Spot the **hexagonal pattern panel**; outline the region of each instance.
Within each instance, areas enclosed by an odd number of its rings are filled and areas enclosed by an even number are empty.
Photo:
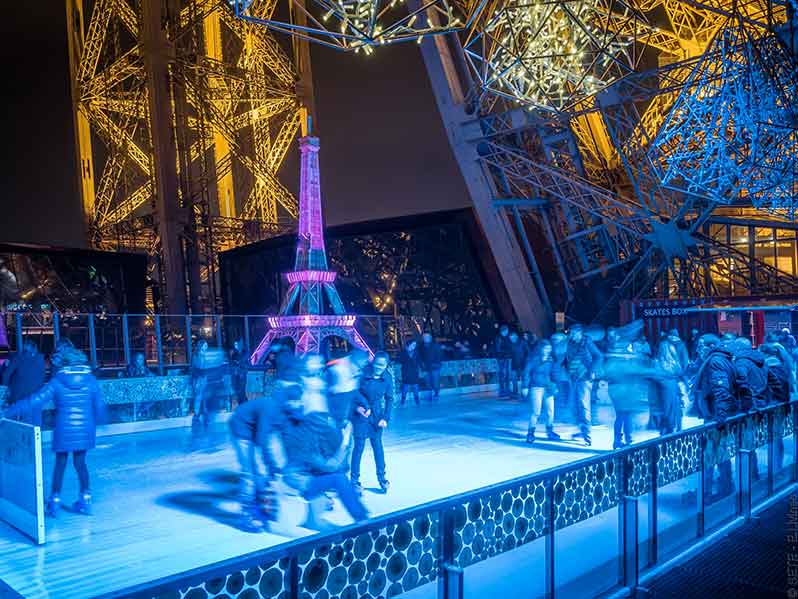
[[[439,547],[439,523],[436,515],[420,516],[412,520],[391,524],[378,530],[363,533],[335,544],[316,547],[314,551],[298,555],[299,577],[298,598],[303,599],[347,599],[392,597],[437,579]]]
[[[174,591],[168,592],[158,595],[153,599],[288,599],[288,590],[287,573],[289,569],[289,560],[283,559],[278,562],[272,562],[243,571],[236,571],[223,578],[212,579],[201,584]]]
[[[493,494],[480,497],[455,508],[454,535],[454,563],[462,568],[530,542],[545,534],[548,530],[545,516],[548,502],[543,481],[535,481]]]
[[[624,466],[626,469],[626,486],[625,493],[629,496],[640,496],[650,491],[651,469],[649,449],[643,449],[626,454],[624,461]]]
[[[694,434],[665,442],[658,445],[655,449],[657,465],[657,486],[661,487],[687,477],[700,469],[700,455],[699,450],[700,434]]]
[[[610,459],[557,475],[554,484],[555,530],[561,529],[602,513],[618,504],[618,480],[614,460]]]

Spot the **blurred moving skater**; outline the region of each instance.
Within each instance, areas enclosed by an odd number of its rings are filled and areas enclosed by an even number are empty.
[[[196,448],[200,442],[210,446],[209,430],[211,422],[215,414],[220,408],[221,399],[224,392],[223,385],[225,369],[225,359],[224,352],[216,348],[210,349],[206,340],[200,340],[197,346],[197,350],[192,360],[191,373],[193,394],[192,441],[192,447]]]
[[[302,410],[290,413],[287,417],[283,432],[283,440],[286,456],[286,463],[283,479],[288,485],[298,490],[309,503],[308,519],[304,526],[315,529],[320,528],[316,505],[313,501],[329,491],[335,492],[352,518],[357,521],[368,518],[368,514],[352,484],[343,470],[350,442],[351,428],[341,429],[329,412],[322,371],[324,364],[319,355],[308,355],[304,361],[301,375],[302,395]]]

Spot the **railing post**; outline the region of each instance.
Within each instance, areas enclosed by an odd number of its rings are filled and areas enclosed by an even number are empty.
[[[706,469],[705,462],[705,454],[706,440],[705,435],[702,431],[699,443],[699,481],[697,487],[697,537],[703,537],[705,533],[705,510],[706,504],[705,497],[706,497],[704,485],[705,485],[705,473]]]
[[[638,498],[624,495],[622,503],[623,519],[622,559],[623,569],[623,586],[629,588],[634,593],[639,584],[639,561],[638,548],[639,529],[638,506]]]
[[[740,494],[739,492],[740,502],[740,514],[748,521],[751,517],[752,493],[752,471],[753,461],[752,450],[744,449],[740,449],[738,456],[738,471]]]
[[[249,316],[245,314],[244,319],[244,326],[243,324],[244,332],[244,336],[243,334],[246,355],[250,356],[251,352],[250,347],[250,343],[249,320]]]
[[[554,599],[556,591],[555,548],[555,519],[556,509],[554,503],[554,476],[547,478],[545,484],[546,504],[547,508],[545,517],[548,524],[545,540],[545,551],[544,566],[545,570],[544,581],[545,586],[544,595],[547,599]]]
[[[90,348],[90,359],[92,368],[96,369],[98,365],[97,354],[97,348],[95,328],[95,315],[91,312],[88,316],[89,342]]]
[[[122,317],[123,339],[123,349],[124,353],[125,365],[130,364],[131,362],[130,348],[129,331],[129,326],[128,315],[126,312]]]
[[[441,569],[438,587],[438,599],[463,599],[463,569],[454,565],[454,523],[455,511],[452,507],[444,509],[441,513],[441,525],[442,537]]]
[[[17,345],[16,350],[17,352],[21,352],[24,341],[23,336],[23,319],[21,313],[17,312],[15,315],[16,331],[16,341]]]
[[[159,375],[164,375],[163,352],[163,347],[161,333],[161,327],[160,314],[156,314],[154,317],[154,324],[156,340],[156,346],[158,363],[158,367]]]
[[[60,316],[57,311],[53,313],[53,336],[54,346],[57,345],[60,339]]]
[[[767,423],[767,438],[768,442],[767,447],[767,460],[768,464],[767,473],[767,493],[768,497],[773,496],[775,485],[775,470],[774,466],[775,462],[775,446],[776,442],[774,433],[775,425],[775,412],[771,410],[766,413]]]
[[[649,509],[648,517],[649,521],[649,565],[655,565],[658,561],[658,522],[657,518],[658,510],[658,486],[658,473],[657,454],[660,449],[656,446],[649,447],[650,473],[650,497],[648,505]]]
[[[186,356],[187,360],[186,361],[189,366],[192,360],[193,345],[192,341],[191,328],[191,316],[186,314],[185,319],[186,332],[185,330],[186,348],[187,353]]]

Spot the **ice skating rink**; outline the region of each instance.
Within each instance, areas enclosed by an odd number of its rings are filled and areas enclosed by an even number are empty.
[[[231,558],[317,532],[299,527],[307,508],[297,497],[283,497],[280,519],[267,534],[251,534],[238,529],[238,506],[235,500],[237,474],[235,456],[220,427],[218,448],[189,453],[189,429],[141,433],[99,438],[97,449],[89,453],[94,511],[89,517],[63,511],[56,520],[47,519],[47,544],[39,548],[12,528],[0,523],[0,580],[24,596],[34,599],[84,599]],[[532,446],[525,444],[527,404],[520,400],[498,400],[494,394],[446,395],[437,403],[397,408],[385,438],[387,468],[392,487],[386,496],[378,492],[370,448],[365,451],[363,465],[364,501],[372,514],[380,515],[531,473],[612,449],[611,407],[597,409],[591,449],[578,442],[539,442]],[[77,496],[77,482],[70,462],[63,494],[64,505],[69,505]],[[338,502],[328,517],[331,525],[349,522]],[[45,480],[49,490],[52,454],[45,446]],[[556,427],[566,440],[577,428],[564,422]],[[638,430],[636,441],[654,437],[654,431]],[[557,420],[568,420],[569,414],[562,413]],[[647,415],[640,414],[639,423],[645,422]],[[685,426],[698,423],[687,420]]]

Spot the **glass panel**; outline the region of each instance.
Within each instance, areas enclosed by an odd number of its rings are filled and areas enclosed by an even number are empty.
[[[700,473],[696,472],[687,477],[658,488],[658,512],[657,516],[658,530],[658,562],[662,563],[687,547],[697,538],[698,514],[698,486],[700,482]]]
[[[744,226],[730,226],[730,242],[733,244],[748,244],[748,228]]]
[[[779,270],[791,274],[796,274],[796,257],[795,252],[796,246],[794,240],[785,241],[784,239],[776,243],[776,250],[777,254],[776,265]]]
[[[768,228],[760,227],[755,227],[755,237],[757,241],[761,241],[772,240],[774,235],[774,229],[767,227]]]
[[[543,597],[545,593],[545,538],[540,538],[528,544],[467,567],[464,572],[464,599],[481,599],[489,597],[500,597],[504,599],[528,599],[532,597]],[[523,577],[523,582],[519,584],[519,572],[534,573]],[[428,589],[428,594],[423,597],[435,597],[434,589]],[[402,597],[416,596],[411,594],[403,594]]]
[[[558,596],[576,599],[582,597],[594,597],[616,586],[619,578],[619,551],[618,508],[614,507],[593,517],[562,529],[557,530],[555,538],[555,578]],[[585,539],[590,539],[590,549],[586,550]]]
[[[189,362],[187,351],[186,328],[186,319],[182,316],[161,316],[161,323],[162,349],[166,374],[175,374],[184,371]]]
[[[755,257],[759,260],[764,262],[772,266],[775,266],[775,250],[774,243],[770,242],[757,242],[754,247]]]
[[[97,348],[98,367],[109,376],[114,376],[125,368],[125,361],[122,317],[118,315],[96,315],[95,320],[95,333]]]
[[[775,229],[776,237],[780,239],[795,239],[796,232],[791,229]]]
[[[736,515],[737,510],[738,490],[736,485],[737,467],[737,461],[736,457],[709,468],[705,472],[705,531],[709,532],[731,521]]]

